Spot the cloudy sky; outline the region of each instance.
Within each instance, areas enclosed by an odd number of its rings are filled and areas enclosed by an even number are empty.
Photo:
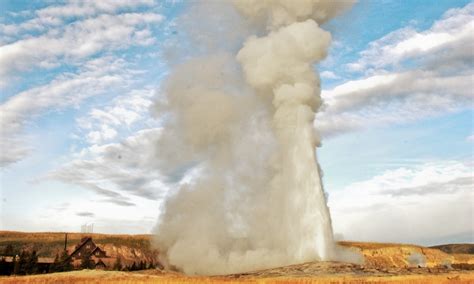
[[[95,232],[112,233],[150,233],[160,211],[160,205],[171,185],[170,179],[157,171],[153,160],[160,155],[156,140],[167,131],[150,111],[169,70],[169,46],[182,39],[177,21],[190,2],[149,0],[85,1],[2,1],[0,9],[0,212],[0,229],[28,231],[78,231],[83,223],[94,223]],[[321,72],[324,106],[315,123],[323,138],[323,145],[318,150],[336,234],[341,239],[429,244],[474,241],[473,188],[474,4],[464,0],[422,1],[365,1],[358,3],[347,13],[324,25],[333,35],[333,44],[329,56],[316,68]]]

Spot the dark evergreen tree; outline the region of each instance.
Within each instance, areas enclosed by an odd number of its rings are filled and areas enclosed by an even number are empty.
[[[60,258],[59,269],[56,271],[72,271],[74,268],[72,264],[72,260],[69,256],[68,252],[65,250],[64,249]]]
[[[137,266],[135,262],[134,261],[131,267],[130,266],[130,271],[136,271],[137,270]]]
[[[25,260],[25,264],[24,271],[25,269],[25,274],[36,274],[38,271],[38,257],[36,252],[35,249],[32,253],[28,253]]]
[[[148,269],[155,269],[155,266],[153,261],[151,261],[148,266]]]
[[[20,265],[19,256],[15,256],[17,257],[14,257],[14,263],[13,274],[15,275],[19,275],[20,273]]]
[[[6,246],[3,253],[4,256],[15,256],[14,250],[12,245],[10,244]]]
[[[121,262],[121,257],[117,257],[117,258],[114,264],[113,269],[116,270],[121,271],[123,269],[122,260]]]
[[[7,263],[5,257],[0,257],[0,275],[9,275],[10,273],[10,269],[8,269],[12,267],[9,267],[10,263]]]
[[[81,258],[81,262],[80,267],[82,269],[93,269],[95,267],[95,263],[94,262],[91,258],[91,255],[87,253],[84,253]]]
[[[24,250],[20,253],[20,254],[18,262],[19,267],[17,275],[26,275],[28,271],[29,267],[28,266],[30,257],[30,253],[28,251]]]
[[[54,261],[49,268],[49,271],[50,273],[62,271],[59,269],[61,268],[59,255],[57,252],[54,260]]]

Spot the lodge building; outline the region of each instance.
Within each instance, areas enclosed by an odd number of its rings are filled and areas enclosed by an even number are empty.
[[[102,258],[108,258],[105,251],[95,244],[92,237],[83,237],[80,243],[75,246],[75,248],[70,255],[70,257],[73,261],[73,265],[76,266],[80,265],[81,259],[86,255],[90,255],[91,259],[94,263],[96,269],[104,269],[107,267]]]

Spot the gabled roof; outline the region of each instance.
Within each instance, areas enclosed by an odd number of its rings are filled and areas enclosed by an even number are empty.
[[[100,247],[96,245],[96,246],[92,251],[91,253],[93,254],[94,253],[98,250],[105,253],[105,251],[100,248]]]
[[[93,242],[94,246],[96,244],[92,241],[92,237],[86,237],[82,239],[80,244],[78,244],[74,250],[70,255],[70,257],[72,256],[86,244],[89,240]]]
[[[83,237],[82,239],[81,237],[81,242],[77,245],[76,246],[76,247],[80,247],[82,246],[90,240],[92,240],[92,237]]]

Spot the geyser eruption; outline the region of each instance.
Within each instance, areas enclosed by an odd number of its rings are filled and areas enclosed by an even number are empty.
[[[321,104],[319,79],[313,65],[325,57],[331,40],[331,35],[318,25],[348,6],[348,2],[335,2],[327,0],[263,1],[234,1],[237,10],[254,26],[264,24],[268,34],[248,37],[236,55],[222,50],[218,53],[189,60],[174,69],[163,89],[166,99],[159,104],[159,110],[170,113],[158,150],[162,170],[171,176],[183,176],[166,200],[156,228],[156,244],[163,254],[165,263],[189,274],[225,274],[318,260],[341,259],[341,253],[337,249],[333,238],[332,227],[315,152],[320,140],[313,126],[315,114]]]
[[[279,153],[275,166],[275,173],[270,182],[270,194],[273,200],[277,200],[284,215],[280,229],[285,228],[286,233],[296,235],[300,238],[287,238],[286,245],[295,260],[325,259],[329,256],[333,243],[330,219],[315,157],[315,148],[318,141],[313,129],[314,111],[320,106],[319,90],[318,81],[311,63],[324,57],[330,40],[330,35],[319,28],[313,20],[291,24],[261,38],[250,38],[236,57],[241,63],[248,83],[262,94],[272,96],[273,113],[272,126],[278,142]]]

